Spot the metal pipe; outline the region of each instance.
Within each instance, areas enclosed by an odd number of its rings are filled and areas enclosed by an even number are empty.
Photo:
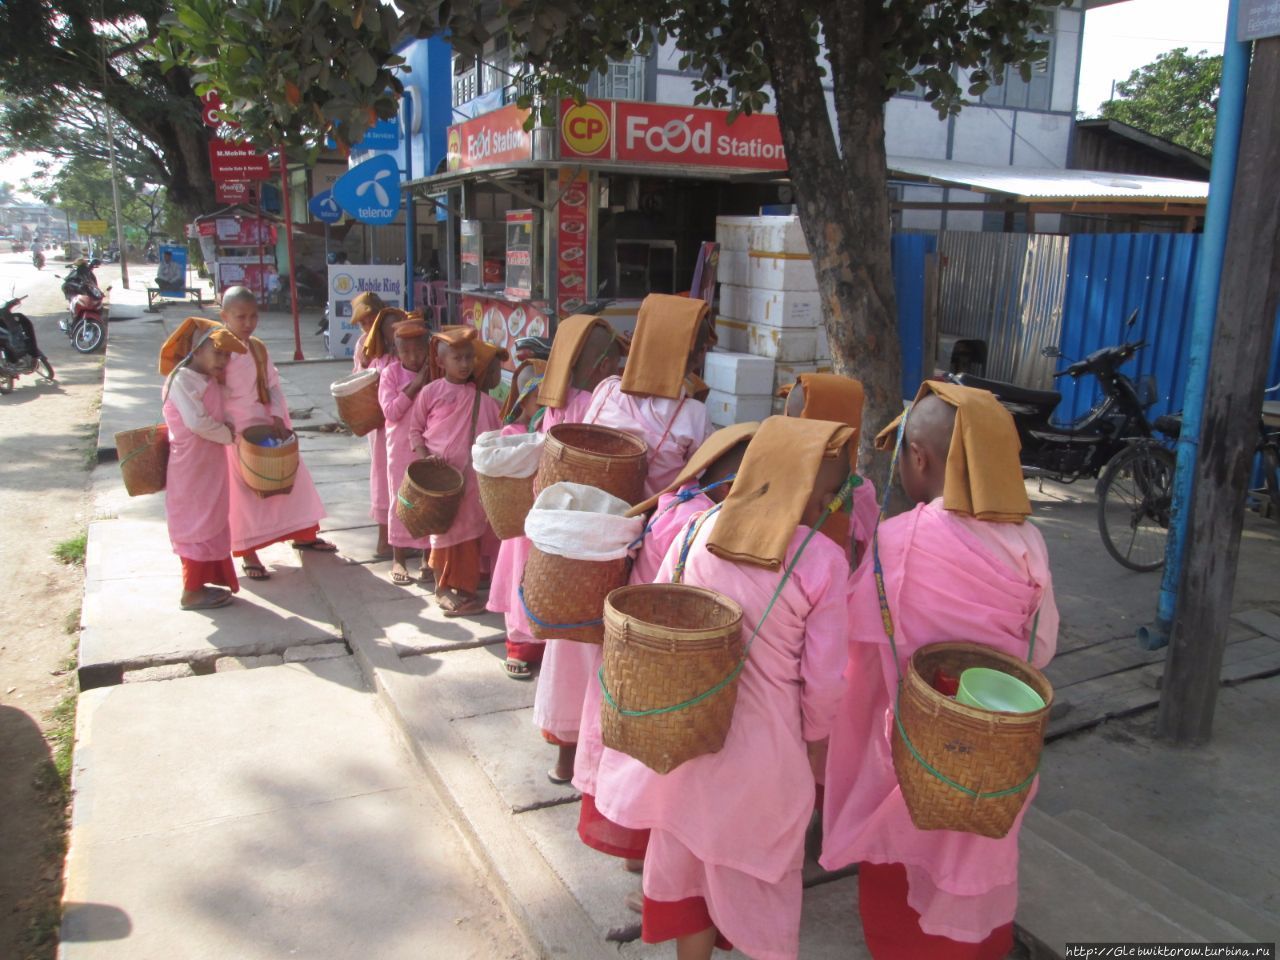
[[[280,145],[279,151],[281,180],[283,192],[282,201],[286,235],[286,246],[289,263],[289,278],[292,316],[295,344],[294,361],[300,361],[304,359],[301,340],[298,295],[296,276],[296,260],[293,241],[293,223],[291,201],[291,188],[288,170],[288,164],[284,144]]]
[[[1167,646],[1176,609],[1183,570],[1197,450],[1201,433],[1205,394],[1238,157],[1248,77],[1251,44],[1237,40],[1238,0],[1229,2],[1208,201],[1194,284],[1189,358],[1181,428],[1177,444],[1177,465],[1174,479],[1172,507],[1162,581],[1155,622],[1137,630],[1141,647],[1152,651]]]
[[[404,309],[409,312],[414,306],[414,276],[416,220],[414,194],[410,189],[406,196],[405,232],[406,254],[406,273],[404,303]],[[407,89],[403,98],[404,110],[405,177],[406,182],[413,179],[413,153],[412,149],[413,131],[413,98]]]

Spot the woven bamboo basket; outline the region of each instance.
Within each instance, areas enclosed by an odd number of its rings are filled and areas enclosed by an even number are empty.
[[[367,369],[355,373],[331,384],[331,394],[335,399],[339,417],[356,437],[363,436],[383,426],[385,419],[378,397],[379,371],[375,369]]]
[[[272,447],[260,446],[258,442],[274,435],[273,427],[268,425],[255,425],[244,428],[236,440],[240,473],[248,487],[261,495],[286,494],[292,490],[299,463],[299,452],[296,434],[292,434],[280,446]]]
[[[132,497],[155,493],[165,489],[170,446],[167,424],[161,424],[115,433],[115,440],[118,457],[127,493]]]
[[[596,644],[602,643],[604,636],[603,616],[606,598],[611,591],[626,584],[629,573],[628,558],[605,561],[578,560],[544,552],[532,544],[522,578],[521,595],[534,636],[543,639],[564,639]]]
[[[606,427],[586,424],[560,424],[548,430],[537,475],[536,490],[542,490],[558,482],[567,481],[595,486],[633,505],[644,499],[644,483],[647,473],[647,446],[644,441],[625,432]]]
[[[534,503],[534,477],[492,477],[477,473],[477,488],[484,511],[495,534],[500,539],[508,539],[523,536],[525,519]]]
[[[465,480],[461,472],[440,460],[416,460],[410,464],[396,496],[395,514],[414,539],[446,533],[454,523],[462,498]]]
[[[1025,802],[1038,767],[1053,697],[1052,686],[1040,671],[1028,663],[985,646],[968,642],[948,642],[924,646],[912,655],[900,687],[892,751],[894,766],[911,819],[918,829],[963,831],[993,838],[1006,837]],[[1032,687],[1046,703],[1042,709],[1028,713],[1005,713],[969,707],[934,689],[931,681],[939,672],[956,678],[969,667],[986,667],[1004,671]],[[947,784],[937,773],[960,786]]]
[[[742,611],[737,603],[709,589],[680,584],[647,584],[622,587],[609,595],[605,604],[604,681],[608,694],[601,706],[603,744],[637,759],[658,773],[666,773],[694,757],[719,751],[724,745],[735,709],[738,677],[734,674],[744,652],[741,634]],[[622,711],[658,711],[645,716],[630,716]],[[692,705],[671,709],[710,692],[715,691]]]

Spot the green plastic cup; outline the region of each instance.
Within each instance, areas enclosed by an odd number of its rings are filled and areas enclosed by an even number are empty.
[[[957,702],[973,707],[992,711],[1014,713],[1029,713],[1042,709],[1045,705],[1044,700],[1032,687],[1008,673],[990,668],[974,667],[961,672],[956,698]]]

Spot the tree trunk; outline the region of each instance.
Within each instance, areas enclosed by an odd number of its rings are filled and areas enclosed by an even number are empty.
[[[807,26],[794,9],[780,2],[769,11],[770,30],[761,38],[777,105],[778,119],[804,233],[814,261],[835,370],[861,380],[866,394],[861,451],[862,469],[879,485],[885,483],[888,457],[876,455],[871,443],[876,432],[902,410],[901,355],[890,253],[891,244],[884,137],[884,103],[874,66],[879,59],[862,55],[864,31],[858,2],[834,0],[833,6],[842,6],[840,34],[832,30],[837,13],[828,12],[827,33],[840,39],[828,45],[840,128],[838,145]]]

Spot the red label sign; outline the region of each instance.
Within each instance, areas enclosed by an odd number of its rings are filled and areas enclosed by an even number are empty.
[[[481,339],[507,349],[513,359],[503,365],[508,369],[514,369],[516,352],[515,338],[527,336],[547,336],[550,332],[550,324],[544,311],[530,302],[516,303],[469,294],[461,296],[461,322],[470,324],[478,330]]]
[[[227,204],[244,204],[253,203],[255,198],[255,189],[252,184],[246,181],[221,181],[215,183],[216,202]]]
[[[559,202],[556,208],[558,214],[557,277],[556,291],[559,315],[564,316],[570,315],[578,310],[586,299],[587,289],[587,254],[589,243],[589,175],[581,170],[574,177],[574,171],[562,168],[558,176]]]
[[[201,96],[201,105],[202,119],[205,126],[215,129],[224,124],[231,127],[238,127],[239,124],[226,118],[223,114],[223,104],[218,93],[214,90]]]
[[[240,181],[263,180],[269,178],[271,174],[270,164],[266,155],[256,152],[250,144],[225,141],[218,138],[211,138],[209,147],[212,176],[215,182],[224,181]]]
[[[787,165],[777,118],[766,114],[741,115],[730,124],[727,111],[628,101],[588,101],[580,106],[564,99],[561,108],[560,138],[562,158],[592,158],[643,163],[763,170],[785,170]]]
[[[447,139],[447,165],[449,171],[460,171],[478,167],[530,160],[532,156],[532,135],[522,127],[530,112],[513,105],[508,106],[450,127]]]

